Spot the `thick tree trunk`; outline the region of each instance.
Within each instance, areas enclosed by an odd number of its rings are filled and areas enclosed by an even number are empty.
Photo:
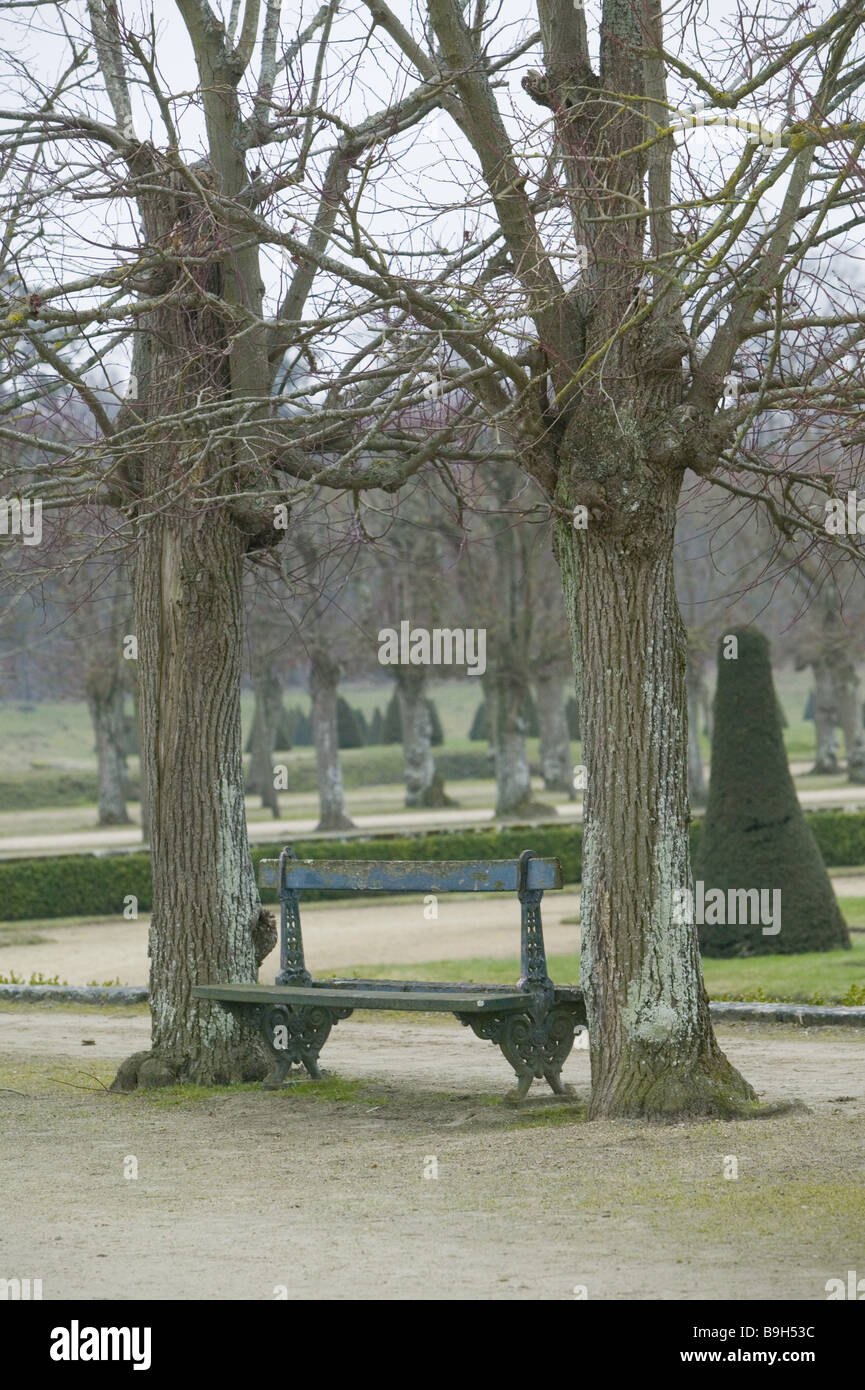
[[[569,733],[564,698],[563,682],[558,676],[548,676],[541,674],[534,683],[540,740],[540,752],[541,770],[545,788],[550,791],[566,791],[570,799],[574,799],[573,770]]]
[[[194,999],[190,992],[196,983],[252,983],[259,964],[275,940],[272,919],[261,911],[246,832],[240,715],[243,538],[222,511],[206,509],[184,523],[150,518],[139,545],[135,581],[141,724],[141,755],[150,792],[153,887],[153,911],[150,929],[152,1052],[128,1058],[114,1083],[117,1089],[165,1084],[178,1080],[217,1085],[264,1076],[266,1066],[256,1034],[243,1020],[220,1005]]]
[[[581,682],[580,701],[586,781],[582,869],[582,982],[587,1002],[592,1074],[591,1116],[660,1116],[676,1114],[732,1114],[753,1106],[755,1095],[719,1050],[712,1030],[694,926],[677,909],[677,895],[691,888],[687,797],[686,640],[675,592],[672,549],[676,490],[670,482],[667,497],[655,493],[653,510],[641,508],[642,528],[628,531],[597,525],[579,533],[559,522],[557,549]]]
[[[255,704],[252,726],[251,748],[247,788],[252,793],[261,795],[263,808],[270,810],[275,819],[279,817],[278,793],[274,785],[273,760],[282,705],[282,693],[281,684],[272,667],[267,666],[253,672],[253,684]]]
[[[152,1052],[127,1058],[114,1083],[118,1090],[184,1081],[218,1085],[263,1076],[269,1069],[253,1023],[218,1003],[193,999],[195,984],[251,983],[277,937],[273,917],[261,909],[248,843],[245,813],[240,701],[243,616],[242,567],[249,550],[279,543],[270,506],[225,504],[225,493],[250,494],[257,460],[225,439],[198,435],[192,417],[178,427],[177,416],[189,408],[204,413],[208,403],[266,393],[263,333],[249,332],[239,344],[230,306],[240,303],[255,316],[262,289],[257,247],[237,248],[226,220],[204,211],[181,174],[152,159],[152,147],[143,143],[130,164],[139,184],[138,199],[144,242],[170,251],[152,305],[137,318],[130,395],[118,418],[135,436],[118,467],[122,486],[135,502],[138,530],[134,582],[140,705],[140,752],[150,808],[153,908],[150,928]],[[217,146],[221,170],[199,169],[198,177],[230,199],[246,177],[242,156],[224,141]],[[210,133],[218,126],[217,106],[224,98],[206,87]],[[173,260],[179,254],[191,254],[199,268],[193,273]]]
[[[322,831],[353,828],[353,823],[346,810],[338,743],[337,704],[340,667],[323,648],[316,648],[312,654],[310,674],[311,718],[317,765],[320,808],[320,818],[317,829]]]
[[[699,721],[704,679],[702,670],[698,669],[696,663],[689,661],[687,668],[688,749],[688,787],[690,806],[705,806],[707,799],[707,788],[699,739]]]
[[[441,807],[456,804],[445,794],[443,780],[436,768],[432,747],[432,726],[427,701],[427,674],[425,667],[397,667],[394,672],[402,726],[404,761],[405,807]]]
[[[86,679],[87,703],[94,729],[98,766],[98,820],[100,825],[128,824],[130,820],[126,804],[127,771],[125,745],[126,733],[124,719],[125,689],[116,656],[106,661],[98,661],[91,666]]]
[[[830,666],[827,660],[821,657],[812,662],[814,677],[814,715],[816,746],[815,764],[811,773],[822,775],[835,774],[838,770],[837,747],[837,728],[839,720],[839,713]]]

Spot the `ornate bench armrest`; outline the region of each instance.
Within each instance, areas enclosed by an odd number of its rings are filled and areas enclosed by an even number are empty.
[[[544,945],[540,904],[543,896],[543,889],[528,889],[527,884],[529,861],[536,857],[533,850],[525,850],[519,855],[518,868],[518,896],[521,907],[521,973],[519,987],[543,992],[551,998],[554,986],[548,974]]]

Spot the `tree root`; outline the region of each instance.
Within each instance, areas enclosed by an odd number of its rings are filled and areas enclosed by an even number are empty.
[[[122,1063],[109,1089],[113,1092],[131,1092],[137,1089],[156,1089],[161,1087],[188,1084],[207,1086],[219,1086],[264,1080],[270,1069],[264,1054],[256,1049],[250,1049],[233,1060],[230,1066],[215,1065],[207,1059],[198,1061],[167,1058],[155,1051],[143,1051],[133,1054]]]

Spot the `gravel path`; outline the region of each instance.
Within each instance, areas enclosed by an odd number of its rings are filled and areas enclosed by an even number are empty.
[[[497,1103],[509,1083],[507,1066],[497,1051],[454,1023],[352,1018],[338,1025],[324,1059],[345,1081],[278,1093],[212,1091],[191,1099],[170,1093],[111,1095],[101,1088],[120,1057],[147,1044],[147,1015],[8,1006],[0,1010],[0,1189],[4,1194],[0,1276],[41,1278],[44,1298],[465,1300],[684,1299],[825,1299],[826,1281],[861,1267],[865,1238],[865,1073],[862,1038],[836,1033],[732,1026],[719,1031],[723,1047],[769,1101],[804,1104],[756,1120],[654,1127],[632,1123],[584,1123],[581,1106],[589,1084],[586,1052],[573,1052],[565,1072],[577,1092],[577,1105],[550,1104],[539,1085],[521,1112]]]

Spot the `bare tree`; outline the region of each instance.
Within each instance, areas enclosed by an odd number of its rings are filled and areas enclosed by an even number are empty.
[[[659,0],[603,0],[593,64],[585,14],[568,0],[538,0],[539,30],[451,0],[429,0],[429,24],[408,29],[382,0],[365,0],[373,30],[345,36],[351,76],[364,61],[417,73],[412,91],[354,124],[325,100],[335,7],[327,5],[293,47],[278,44],[278,4],[247,1],[237,35],[201,0],[176,0],[197,65],[206,152],[195,159],[175,131],[181,103],[158,80],[157,39],[131,33],[115,5],[88,4],[103,90],[92,104],[67,89],[91,81],[75,49],[59,97],[32,88],[0,117],[15,236],[28,266],[40,217],[55,224],[75,151],[75,196],[136,208],[125,245],[82,275],[74,254],[50,276],[25,273],[21,294],[5,303],[5,337],[24,346],[18,377],[38,362],[67,377],[92,411],[97,448],[59,450],[43,491],[49,504],[82,490],[118,507],[135,537],[144,750],[153,802],[155,907],[153,937],[154,1055],[123,1078],[237,1078],[253,1067],[253,1043],[220,1010],[188,1001],[193,980],[254,977],[258,908],[243,828],[238,715],[241,568],[247,553],[266,558],[276,536],[272,509],[293,502],[311,481],[334,488],[395,487],[429,461],[516,463],[537,483],[552,519],[577,671],[586,768],[582,975],[591,1026],[592,1115],[740,1112],[755,1098],[714,1041],[694,931],[671,907],[689,881],[685,636],[674,585],[673,544],[678,498],[687,468],[750,508],[764,507],[784,534],[830,563],[820,500],[854,484],[865,441],[859,418],[865,316],[860,290],[843,276],[862,223],[861,4],[848,0],[825,19],[814,3],[776,12],[745,2],[718,17],[717,51],[708,51],[694,12],[665,46]],[[117,422],[106,421],[80,365],[52,348],[44,333],[65,323],[100,339],[104,358],[112,331],[135,329],[132,388]],[[327,373],[310,363],[320,396],[281,390],[280,364],[364,317],[367,336]],[[407,127],[446,117],[459,167],[450,181],[425,178]],[[166,131],[159,147],[137,136],[127,61]],[[272,311],[265,312],[264,246],[286,253],[294,268]],[[433,388],[445,405],[433,430],[412,422],[406,411]],[[844,445],[843,466],[827,474],[824,455],[803,445],[809,430]],[[287,91],[292,58],[316,41],[312,80]],[[382,189],[399,182],[397,227],[381,220]],[[507,77],[530,49],[537,61],[514,96]],[[855,539],[834,536],[834,552],[860,557]],[[411,186],[418,185],[424,216],[406,217]],[[760,419],[772,421],[772,443],[756,437]],[[1,437],[18,438],[21,410]],[[474,410],[481,434],[463,429]]]
[[[724,1058],[712,1034],[694,930],[672,912],[675,894],[689,884],[685,638],[673,577],[673,540],[679,494],[686,469],[724,489],[745,508],[761,506],[803,546],[826,546],[825,517],[813,507],[842,482],[794,446],[803,429],[851,437],[843,481],[851,480],[862,451],[855,432],[862,358],[863,304],[827,260],[850,253],[862,222],[861,4],[847,2],[825,17],[811,4],[775,10],[743,3],[715,20],[721,38],[710,52],[696,10],[686,15],[665,46],[659,0],[602,0],[593,61],[585,12],[567,0],[541,0],[539,59],[520,84],[539,118],[499,80],[497,15],[465,12],[458,0],[428,0],[433,42],[407,32],[382,0],[367,0],[368,7],[418,74],[433,68],[450,77],[458,105],[450,109],[462,183],[488,198],[484,265],[440,294],[435,272],[415,291],[417,311],[476,372],[471,386],[483,415],[544,492],[555,519],[557,552],[578,667],[588,785],[585,806],[582,975],[590,1022],[593,1114],[735,1113],[754,1104],[753,1091]],[[754,424],[763,417],[773,421],[772,447],[756,446]],[[856,556],[856,543],[839,538],[838,550]]]
[[[396,371],[370,365],[385,328],[380,303],[403,314],[398,297],[363,270],[346,279],[328,253],[334,238],[350,261],[357,233],[351,180],[362,190],[384,156],[383,138],[400,135],[449,96],[435,73],[408,86],[393,67],[393,97],[353,120],[343,97],[366,63],[382,78],[364,28],[347,17],[344,45],[337,42],[337,2],[326,3],[295,38],[281,35],[279,0],[245,0],[225,22],[207,0],[178,0],[165,27],[145,21],[133,5],[87,0],[86,10],[42,7],[68,57],[53,85],[23,32],[5,60],[10,95],[0,114],[5,263],[18,271],[4,293],[0,330],[15,388],[4,400],[0,438],[32,438],[50,462],[35,479],[46,510],[84,503],[114,510],[116,536],[133,551],[142,765],[149,793],[154,895],[151,933],[152,1049],[123,1065],[117,1086],[237,1080],[264,1070],[258,1038],[241,1020],[189,993],[197,981],[253,981],[272,940],[272,923],[260,906],[246,838],[240,723],[244,567],[248,559],[266,568],[288,528],[291,506],[313,483],[334,489],[395,488],[454,438],[453,420],[416,443],[390,424],[406,393],[389,389]],[[90,413],[90,439],[75,445],[55,439],[43,408],[45,378],[66,383]],[[97,368],[108,385],[123,375],[124,352],[132,367],[119,411],[112,418],[93,382]],[[400,357],[399,371],[418,372],[430,349],[425,341]],[[370,313],[370,327],[350,347],[344,334],[361,311]],[[83,351],[56,344],[59,329],[87,344]],[[298,362],[309,382],[293,386]]]

